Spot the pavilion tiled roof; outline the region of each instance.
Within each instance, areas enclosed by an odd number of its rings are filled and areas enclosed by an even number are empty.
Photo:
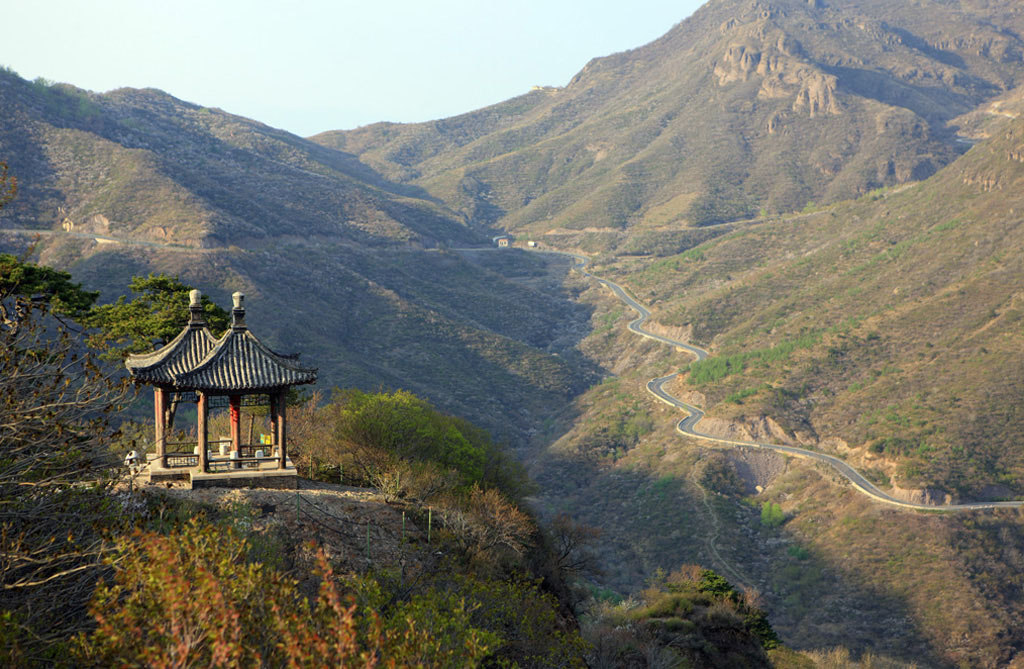
[[[134,356],[126,364],[137,380],[152,383],[168,383],[178,390],[217,392],[241,391],[246,392],[262,391],[316,382],[318,370],[300,365],[296,356],[278,354],[259,341],[246,327],[244,317],[243,294],[234,293],[233,326],[217,341],[206,331],[210,343],[201,356],[195,356],[203,344],[190,347],[179,342],[191,342],[190,336],[199,341],[197,335],[189,335],[191,324],[170,344],[159,351],[145,357],[154,359],[153,365],[144,369],[145,378],[130,363],[135,363]],[[177,342],[179,348],[187,349],[188,355],[184,351],[175,358],[169,350]],[[158,376],[161,380],[170,377],[170,381],[148,381]]]
[[[217,344],[197,366],[177,379],[178,385],[191,390],[215,391],[228,389],[250,391],[271,389],[316,382],[317,370],[301,366],[295,357],[279,355],[264,345],[249,330],[232,328]]]
[[[217,341],[212,335],[203,319],[197,291],[193,291],[192,302],[190,306],[191,317],[187,326],[169,343],[158,350],[149,353],[128,355],[125,364],[135,382],[155,385],[175,385],[177,377],[198,365],[215,346]]]

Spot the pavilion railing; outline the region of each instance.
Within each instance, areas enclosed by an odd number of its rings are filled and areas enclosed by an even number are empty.
[[[208,468],[212,471],[223,471],[235,469],[261,469],[261,463],[275,463],[275,468],[280,458],[273,447],[265,445],[240,445],[237,458],[225,457],[218,454],[211,454],[208,463]],[[262,457],[256,457],[256,452],[261,450],[265,453]]]
[[[165,455],[165,468],[185,468],[198,467],[199,463],[199,455],[194,451],[198,441],[182,441],[180,442],[167,442],[165,446],[166,450]]]
[[[277,448],[273,445],[261,444],[240,444],[237,458],[230,458],[230,450],[222,455],[219,448],[221,444],[230,444],[230,440],[221,439],[208,441],[208,468],[212,471],[221,471],[233,469],[259,469],[262,463],[277,463],[280,459]],[[183,441],[166,443],[165,468],[194,468],[199,466],[199,454],[195,452],[198,442],[194,441]],[[263,450],[263,457],[256,457],[256,452]]]

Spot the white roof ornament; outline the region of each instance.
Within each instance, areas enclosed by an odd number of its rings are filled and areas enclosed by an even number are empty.
[[[233,305],[232,316],[232,329],[238,331],[247,329],[245,322],[244,293],[236,292],[232,294]]]

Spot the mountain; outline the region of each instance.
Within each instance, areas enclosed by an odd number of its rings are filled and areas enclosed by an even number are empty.
[[[116,297],[132,274],[167,270],[212,293],[222,305],[235,288],[249,293],[250,324],[276,348],[300,351],[330,385],[407,387],[516,441],[540,487],[535,506],[544,517],[566,512],[604,532],[594,551],[604,571],[589,584],[600,598],[637,591],[685,563],[711,566],[764,603],[783,640],[802,650],[840,646],[934,666],[1007,666],[1023,654],[1024,526],[1016,510],[953,515],[906,513],[879,506],[810,465],[780,457],[710,449],[673,431],[677,413],[649,398],[644,383],[690,364],[688,356],[625,331],[632,314],[600,286],[555,260],[519,252],[463,253],[445,248],[485,241],[492,227],[595,253],[593,267],[646,301],[661,329],[711,349],[712,363],[690,367],[672,391],[708,410],[708,430],[748,438],[785,441],[838,454],[894,494],[929,502],[1022,498],[1021,275],[1024,154],[1023,8],[1011,0],[817,1],[714,0],[659,40],[638,49],[593,61],[563,89],[541,89],[483,110],[427,124],[381,124],[306,140],[152,91],[118,91],[102,95],[0,75],[0,149],[24,187],[0,223],[5,248],[25,248],[30,228],[43,235],[35,256]],[[781,524],[762,521],[764,503],[781,508]]]
[[[872,502],[824,468],[749,449],[715,449],[673,431],[679,417],[644,391],[647,380],[683,369],[671,392],[708,411],[700,429],[720,436],[801,446],[840,457],[896,496],[928,504],[1024,498],[1024,390],[1021,352],[1024,348],[1024,91],[1018,87],[961,119],[975,143],[966,153],[925,181],[877,191],[815,211],[714,228],[720,234],[684,252],[660,257],[603,256],[591,271],[621,284],[650,307],[659,331],[709,348],[710,361],[692,366],[690,356],[635,336],[624,328],[634,315],[599,286],[580,295],[594,310],[595,331],[583,346],[618,376],[587,391],[571,408],[568,431],[547,448],[531,469],[544,491],[539,505],[551,513],[575,508],[581,521],[603,527],[601,587],[628,590],[681,562],[707,563],[761,596],[774,626],[786,642],[800,649],[842,646],[856,652],[879,652],[924,666],[1011,666],[1024,652],[1018,621],[1022,614],[1024,526],[1018,509],[954,514],[907,513]],[[765,504],[780,504],[785,520],[774,529],[758,511]]]
[[[989,137],[932,178],[919,184],[869,196],[803,218],[748,227],[698,246],[687,259],[675,255],[644,267],[620,266],[627,284],[658,303],[663,325],[689,329],[695,340],[710,345],[717,357],[732,360],[728,369],[691,372],[685,389],[703,392],[707,403],[722,418],[773,416],[795,439],[833,449],[907,489],[931,489],[963,499],[993,499],[1024,496],[1024,473],[1021,369],[1024,263],[1024,198],[1024,118],[999,115]]]
[[[406,388],[421,393],[446,410],[473,418],[516,443],[549,411],[586,385],[590,367],[571,350],[586,314],[558,286],[557,274],[550,289],[544,284],[550,268],[565,264],[535,256],[518,263],[480,263],[442,249],[449,245],[480,245],[490,238],[415,187],[391,183],[350,156],[253,121],[180,101],[160,91],[123,89],[104,94],[89,93],[65,84],[31,83],[8,71],[0,73],[0,152],[19,181],[19,194],[0,217],[0,249],[21,252],[37,235],[36,259],[69,271],[109,301],[125,292],[130,277],[157,271],[179,276],[225,305],[235,289],[247,293],[252,326],[276,349],[302,352],[304,361],[321,369],[321,387]]]
[[[447,241],[462,243],[481,240],[456,215],[418,195],[418,189],[388,183],[352,157],[243,118],[180,101],[157,90],[120,89],[100,96],[69,85],[25,82],[12,72],[0,73],[0,110],[6,121],[0,135],[3,151],[22,182],[22,195],[5,215],[8,224],[36,228],[52,228],[68,216],[80,231],[107,234],[126,239],[173,243],[195,248],[258,243],[281,237],[315,238],[321,236],[366,244],[406,242],[428,247]]]
[[[1024,12],[1015,0],[977,2],[857,0],[712,0],[661,38],[645,46],[592,61],[563,88],[544,88],[475,112],[433,122],[405,125],[384,123],[314,136],[320,144],[348,151],[391,180],[420,187],[470,218],[528,234],[573,230],[659,234],[675,229],[800,209],[810,202],[829,202],[858,196],[873,189],[924,179],[964,150],[950,121],[1020,83],[1024,74]]]

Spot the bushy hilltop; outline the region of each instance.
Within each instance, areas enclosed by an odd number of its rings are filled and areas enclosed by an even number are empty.
[[[479,245],[490,240],[448,209],[417,194],[417,188],[388,183],[353,157],[250,120],[183,102],[159,91],[123,89],[100,95],[62,84],[25,81],[10,71],[0,72],[0,155],[18,180],[19,192],[0,217],[0,250],[20,253],[40,234],[34,260],[71,271],[77,280],[99,289],[105,302],[126,293],[130,278],[154,272],[176,275],[225,306],[236,289],[247,294],[252,326],[276,349],[301,352],[305,361],[319,367],[322,385],[412,389],[449,411],[472,417],[512,442],[520,441],[551,406],[558,406],[586,383],[588,365],[570,351],[583,328],[584,308],[571,305],[565,292],[543,285],[551,264],[540,257],[517,263],[476,264],[440,248],[449,245]]]
[[[233,244],[241,246],[287,236],[324,236],[361,243],[412,242],[431,247],[440,242],[480,241],[457,215],[418,196],[417,189],[392,185],[352,157],[251,120],[182,101],[155,89],[120,89],[102,95],[40,80],[30,83],[7,70],[0,73],[0,106],[6,122],[0,132],[0,150],[22,182],[22,193],[5,214],[10,222],[27,227],[48,228],[69,217],[79,231],[204,248]]]
[[[713,0],[658,40],[640,48],[591,61],[565,88],[542,89],[469,114],[427,123],[403,125],[385,123],[315,136],[314,141],[350,152],[392,180],[419,186],[470,217],[532,234],[557,229],[655,229],[712,223],[801,208],[807,203],[853,198],[873,189],[925,178],[956,157],[962,147],[948,121],[1020,82],[1024,69],[1024,15],[1015,0],[980,3],[786,0]]]

